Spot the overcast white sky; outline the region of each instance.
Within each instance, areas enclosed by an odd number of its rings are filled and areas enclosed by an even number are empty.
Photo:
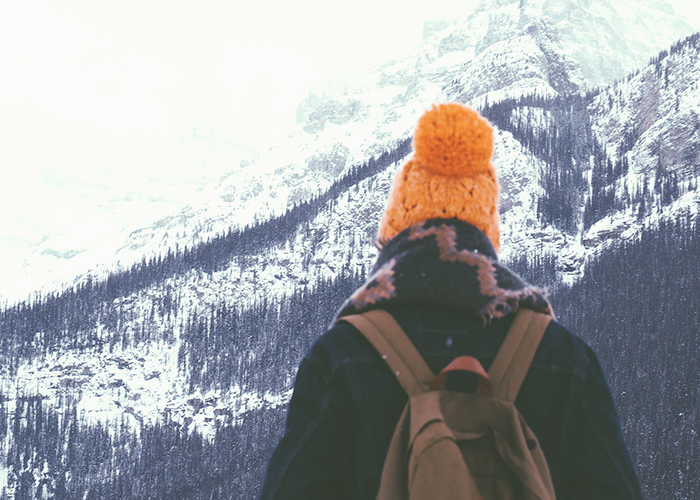
[[[60,1],[26,0],[2,3],[0,10],[0,128],[5,152],[0,153],[0,160],[6,163],[9,150],[21,155],[23,150],[51,145],[58,148],[86,147],[107,152],[123,141],[146,146],[212,110],[250,122],[251,126],[274,132],[288,129],[293,124],[296,106],[312,85],[320,85],[334,76],[356,73],[420,43],[423,21],[460,2],[449,0],[418,2],[413,6],[398,1],[354,0],[251,1],[77,0]]]

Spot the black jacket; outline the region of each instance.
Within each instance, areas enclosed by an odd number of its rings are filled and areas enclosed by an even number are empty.
[[[349,324],[340,322],[317,340],[300,365],[288,411],[286,431],[271,459],[260,500],[283,499],[376,499],[382,468],[395,427],[407,401],[407,396],[389,368],[362,334]],[[641,499],[640,486],[624,442],[612,397],[599,363],[593,351],[581,340],[554,320],[547,329],[516,400],[515,405],[537,437],[548,463],[557,499],[624,500]],[[438,372],[459,355],[474,355],[488,371],[514,318],[512,313],[485,326],[481,318],[467,312],[430,305],[413,304],[389,305],[382,306],[394,316],[434,372]]]

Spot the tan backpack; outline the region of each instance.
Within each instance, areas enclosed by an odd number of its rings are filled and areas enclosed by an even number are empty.
[[[536,500],[555,500],[554,492],[547,464],[534,434],[529,428],[513,403],[551,317],[521,308],[488,374],[475,358],[467,356],[458,357],[439,374],[435,376],[392,316],[381,309],[341,318],[353,325],[364,334],[386,361],[409,396],[409,400],[395,430],[382,473],[378,500],[448,500],[504,500],[509,499]],[[476,394],[448,391],[444,387],[447,373],[455,370],[473,371],[479,375],[479,385]]]

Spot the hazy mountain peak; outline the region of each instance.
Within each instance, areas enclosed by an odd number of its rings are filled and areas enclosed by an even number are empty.
[[[559,34],[561,47],[580,64],[583,75],[589,85],[609,84],[646,64],[660,49],[693,32],[692,27],[675,14],[671,5],[662,0],[483,0],[475,6],[471,4],[460,12],[451,12],[427,22],[424,27],[424,39],[442,38],[441,48],[454,46],[453,40],[457,38],[468,39],[475,45],[477,54],[493,44],[510,38],[519,31],[539,19],[548,18]]]

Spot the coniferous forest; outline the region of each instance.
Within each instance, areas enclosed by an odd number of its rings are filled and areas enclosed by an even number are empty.
[[[560,290],[553,295],[553,307],[560,321],[586,341],[597,353],[612,389],[627,443],[643,487],[645,499],[693,498],[700,489],[700,389],[700,276],[696,271],[700,265],[700,221],[683,218],[670,223],[663,223],[657,228],[644,231],[639,242],[625,245],[601,256],[588,267],[584,278],[569,289]]]
[[[66,349],[99,356],[154,341],[177,346],[177,363],[191,394],[239,388],[279,394],[289,389],[301,358],[319,335],[323,333],[340,305],[364,280],[364,274],[341,261],[334,278],[315,278],[287,295],[244,304],[221,303],[184,314],[178,280],[193,273],[205,277],[227,268],[233,262],[245,268],[249,257],[286,243],[298,232],[313,240],[309,223],[318,214],[331,211],[340,195],[402,160],[411,152],[408,138],[385,153],[351,170],[327,191],[279,216],[246,228],[232,230],[205,243],[155,256],[101,279],[89,279],[70,288],[3,308],[0,312],[0,369],[4,377],[13,377],[21,364]],[[647,499],[692,499],[700,489],[700,272],[700,217],[694,214],[654,219],[638,236],[606,247],[586,264],[583,277],[569,287],[560,283],[557,256],[541,253],[515,256],[508,264],[529,282],[547,287],[559,321],[590,344],[599,356],[611,386],[630,451]],[[51,405],[42,394],[0,394],[0,478],[8,486],[0,492],[0,499],[251,499],[257,496],[267,462],[284,428],[284,405],[253,409],[231,408],[236,420],[216,427],[214,436],[204,436],[195,426],[165,416],[158,422],[136,421],[128,415],[108,424],[83,419],[72,396]],[[485,104],[482,111],[499,129],[506,131],[544,165],[536,208],[539,221],[570,235],[589,228],[615,210],[631,212],[641,223],[697,188],[700,163],[688,155],[692,181],[683,183],[660,159],[652,178],[628,187],[629,153],[639,138],[638,129],[626,129],[618,151],[607,152],[592,133],[588,107],[598,92],[586,95],[554,98],[531,96]],[[684,50],[700,50],[699,36],[680,43],[651,62],[660,86],[669,79],[661,61]],[[137,308],[135,297],[149,289],[148,309]],[[546,126],[531,126],[542,115],[548,116]]]
[[[699,395],[698,391],[700,348],[700,274],[691,271],[700,267],[699,219],[683,219],[646,230],[639,241],[606,253],[590,264],[583,279],[571,287],[559,287],[551,296],[558,320],[589,343],[598,354],[612,389],[630,450],[647,498],[689,498],[700,489]],[[211,442],[193,430],[171,422],[140,428],[140,440],[125,421],[116,435],[100,425],[87,425],[80,420],[73,401],[65,401],[60,411],[45,406],[41,398],[27,396],[9,413],[4,400],[0,407],[0,439],[5,440],[8,432],[14,433],[13,446],[7,451],[6,466],[16,474],[17,498],[72,498],[107,499],[156,498],[255,498],[268,460],[284,428],[284,407],[248,412],[237,426],[221,427]],[[183,353],[197,353],[195,362],[208,367],[219,367],[223,361],[249,349],[264,349],[258,363],[248,367],[248,373],[259,373],[261,380],[249,380],[252,385],[270,383],[270,373],[286,373],[290,378],[304,353],[323,330],[344,298],[360,283],[360,277],[347,275],[341,279],[320,285],[307,296],[293,296],[278,304],[266,304],[241,313],[219,310],[188,325]],[[205,368],[191,384],[228,384],[236,370],[213,370],[225,374],[222,380]],[[528,267],[531,277],[548,275],[545,262],[540,269]],[[45,477],[37,482],[32,468],[40,463]],[[249,332],[244,342],[236,331]]]

